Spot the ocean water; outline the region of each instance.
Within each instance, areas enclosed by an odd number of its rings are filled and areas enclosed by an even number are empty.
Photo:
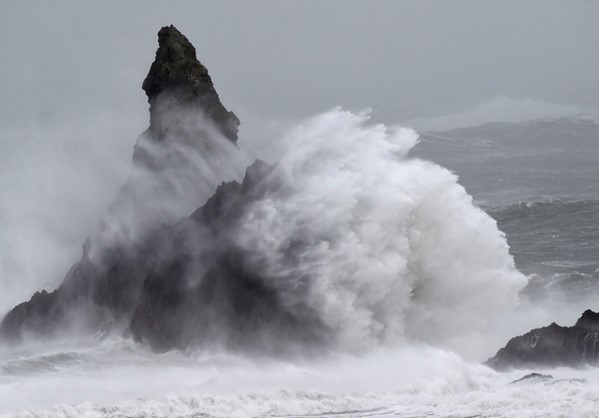
[[[497,221],[500,229],[505,233],[518,269],[529,277],[529,284],[522,294],[524,299],[549,305],[565,316],[555,318],[565,324],[574,321],[580,313],[575,311],[585,306],[596,310],[599,306],[597,295],[599,291],[599,187],[599,158],[596,151],[599,144],[599,126],[593,119],[577,118],[561,118],[557,119],[515,123],[492,123],[476,127],[424,134],[414,154],[429,157],[459,174],[461,182],[474,197],[478,204]]]
[[[568,326],[587,308],[599,309],[599,226],[599,125],[587,119],[563,119],[512,124],[502,123],[445,132],[422,133],[417,144],[415,132],[369,124],[368,115],[335,110],[305,121],[282,139],[289,151],[281,156],[281,173],[293,193],[259,202],[248,213],[246,228],[235,239],[273,272],[280,295],[309,304],[326,321],[335,341],[327,351],[278,357],[250,355],[219,348],[157,354],[117,334],[82,339],[72,335],[56,341],[31,341],[19,347],[0,347],[0,417],[248,417],[252,416],[417,417],[596,417],[599,406],[599,374],[596,369],[517,370],[500,374],[480,364],[515,335],[554,321]],[[300,233],[313,244],[303,256],[302,270],[322,279],[310,292],[294,293],[288,282],[296,272],[276,257],[276,249]],[[553,376],[516,381],[534,371]]]

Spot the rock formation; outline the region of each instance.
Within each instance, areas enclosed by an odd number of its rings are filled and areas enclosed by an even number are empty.
[[[0,326],[0,339],[7,341],[19,341],[28,336],[49,337],[65,330],[88,330],[94,333],[118,325],[123,331],[130,327],[135,336],[148,342],[159,349],[181,347],[192,340],[178,336],[145,336],[145,330],[161,332],[154,315],[166,315],[158,309],[167,309],[177,293],[177,269],[185,270],[181,255],[174,252],[166,254],[165,249],[175,245],[182,226],[192,221],[182,221],[174,226],[163,224],[150,225],[152,220],[161,218],[146,217],[133,238],[129,236],[115,240],[111,238],[110,221],[132,219],[130,223],[142,223],[137,217],[142,217],[142,209],[156,205],[156,195],[147,192],[137,179],[130,177],[109,209],[107,217],[83,246],[83,257],[69,271],[61,285],[53,292],[39,291],[30,300],[15,307],[4,318]],[[207,147],[208,140],[236,143],[239,120],[222,105],[206,68],[197,60],[195,48],[174,26],[161,28],[158,34],[159,45],[155,60],[143,85],[150,104],[150,128],[138,138],[133,157],[134,165],[154,172],[151,184],[160,182],[166,164],[177,165],[178,161],[166,162],[147,151],[149,143],[161,144],[176,140],[201,151]],[[208,273],[213,276],[223,270],[222,266]],[[204,218],[217,216],[205,209]],[[135,229],[133,225],[124,225],[123,230]],[[190,114],[194,123],[191,127],[187,125]],[[222,186],[222,190],[240,185]],[[166,286],[160,279],[171,280]],[[156,310],[148,304],[157,302]],[[174,326],[170,334],[178,332]]]
[[[500,349],[495,356],[489,359],[486,364],[498,370],[517,368],[549,367],[562,366],[576,367],[586,365],[596,365],[599,359],[599,314],[587,309],[572,328],[560,326],[555,323],[543,328],[534,329],[523,335],[511,339],[504,348]]]
[[[156,53],[156,57],[142,86],[147,95],[150,106],[150,130],[156,138],[162,138],[170,127],[163,119],[183,109],[194,112],[202,113],[219,128],[226,137],[233,142],[237,142],[239,121],[233,112],[227,111],[221,102],[206,68],[197,60],[195,47],[173,25],[162,28],[158,33],[159,46]]]

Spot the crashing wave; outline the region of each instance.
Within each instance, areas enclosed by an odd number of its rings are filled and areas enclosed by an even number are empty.
[[[55,292],[42,292],[10,311],[1,324],[0,335],[14,341],[33,335],[53,337],[67,329],[95,333],[109,328],[130,334],[158,351],[202,347],[275,353],[316,348],[360,351],[379,346],[393,346],[412,339],[439,344],[489,330],[502,314],[514,306],[526,280],[515,268],[504,237],[494,220],[477,207],[453,173],[433,163],[408,157],[418,138],[415,131],[370,123],[368,114],[335,109],[303,122],[282,139],[285,151],[274,165],[257,161],[247,169],[243,181],[237,181],[246,158],[235,144],[238,120],[221,105],[205,69],[196,59],[194,47],[173,27],[161,29],[159,53],[148,77],[163,87],[148,90],[152,114],[150,129],[139,139],[134,155],[135,171],[84,248],[84,254]],[[200,206],[190,217],[183,215]]]

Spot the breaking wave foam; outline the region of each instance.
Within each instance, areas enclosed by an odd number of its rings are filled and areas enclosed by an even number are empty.
[[[297,127],[284,138],[285,153],[273,172],[263,181],[274,190],[252,204],[234,228],[236,242],[249,256],[253,269],[259,271],[290,311],[301,318],[307,305],[312,316],[315,311],[328,330],[334,331],[337,346],[353,350],[370,349],[381,344],[391,346],[411,338],[441,345],[491,328],[494,320],[517,305],[519,291],[526,285],[526,278],[516,270],[505,239],[493,219],[475,205],[454,174],[435,164],[407,156],[419,138],[413,130],[370,124],[368,113],[354,113],[337,108],[309,120]]]
[[[550,372],[555,379],[526,379],[512,384],[530,371],[498,373],[480,365],[468,364],[455,355],[441,350],[420,346],[391,351],[378,350],[362,357],[340,356],[307,363],[257,362],[245,359],[218,356],[191,358],[175,354],[159,355],[144,353],[132,346],[127,353],[106,347],[98,353],[87,351],[83,355],[87,360],[75,366],[57,358],[56,371],[40,370],[37,374],[20,378],[18,384],[9,384],[14,380],[0,373],[0,380],[8,380],[0,388],[0,417],[187,417],[318,416],[353,417],[373,416],[424,417],[465,417],[482,416],[505,417],[594,417],[599,403],[599,382],[594,370],[555,369]]]

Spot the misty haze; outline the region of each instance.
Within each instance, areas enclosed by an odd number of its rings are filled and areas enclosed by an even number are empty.
[[[0,0],[0,287],[0,417],[598,417],[599,403],[599,84],[599,2],[593,0],[403,1],[107,2],[21,2]]]

